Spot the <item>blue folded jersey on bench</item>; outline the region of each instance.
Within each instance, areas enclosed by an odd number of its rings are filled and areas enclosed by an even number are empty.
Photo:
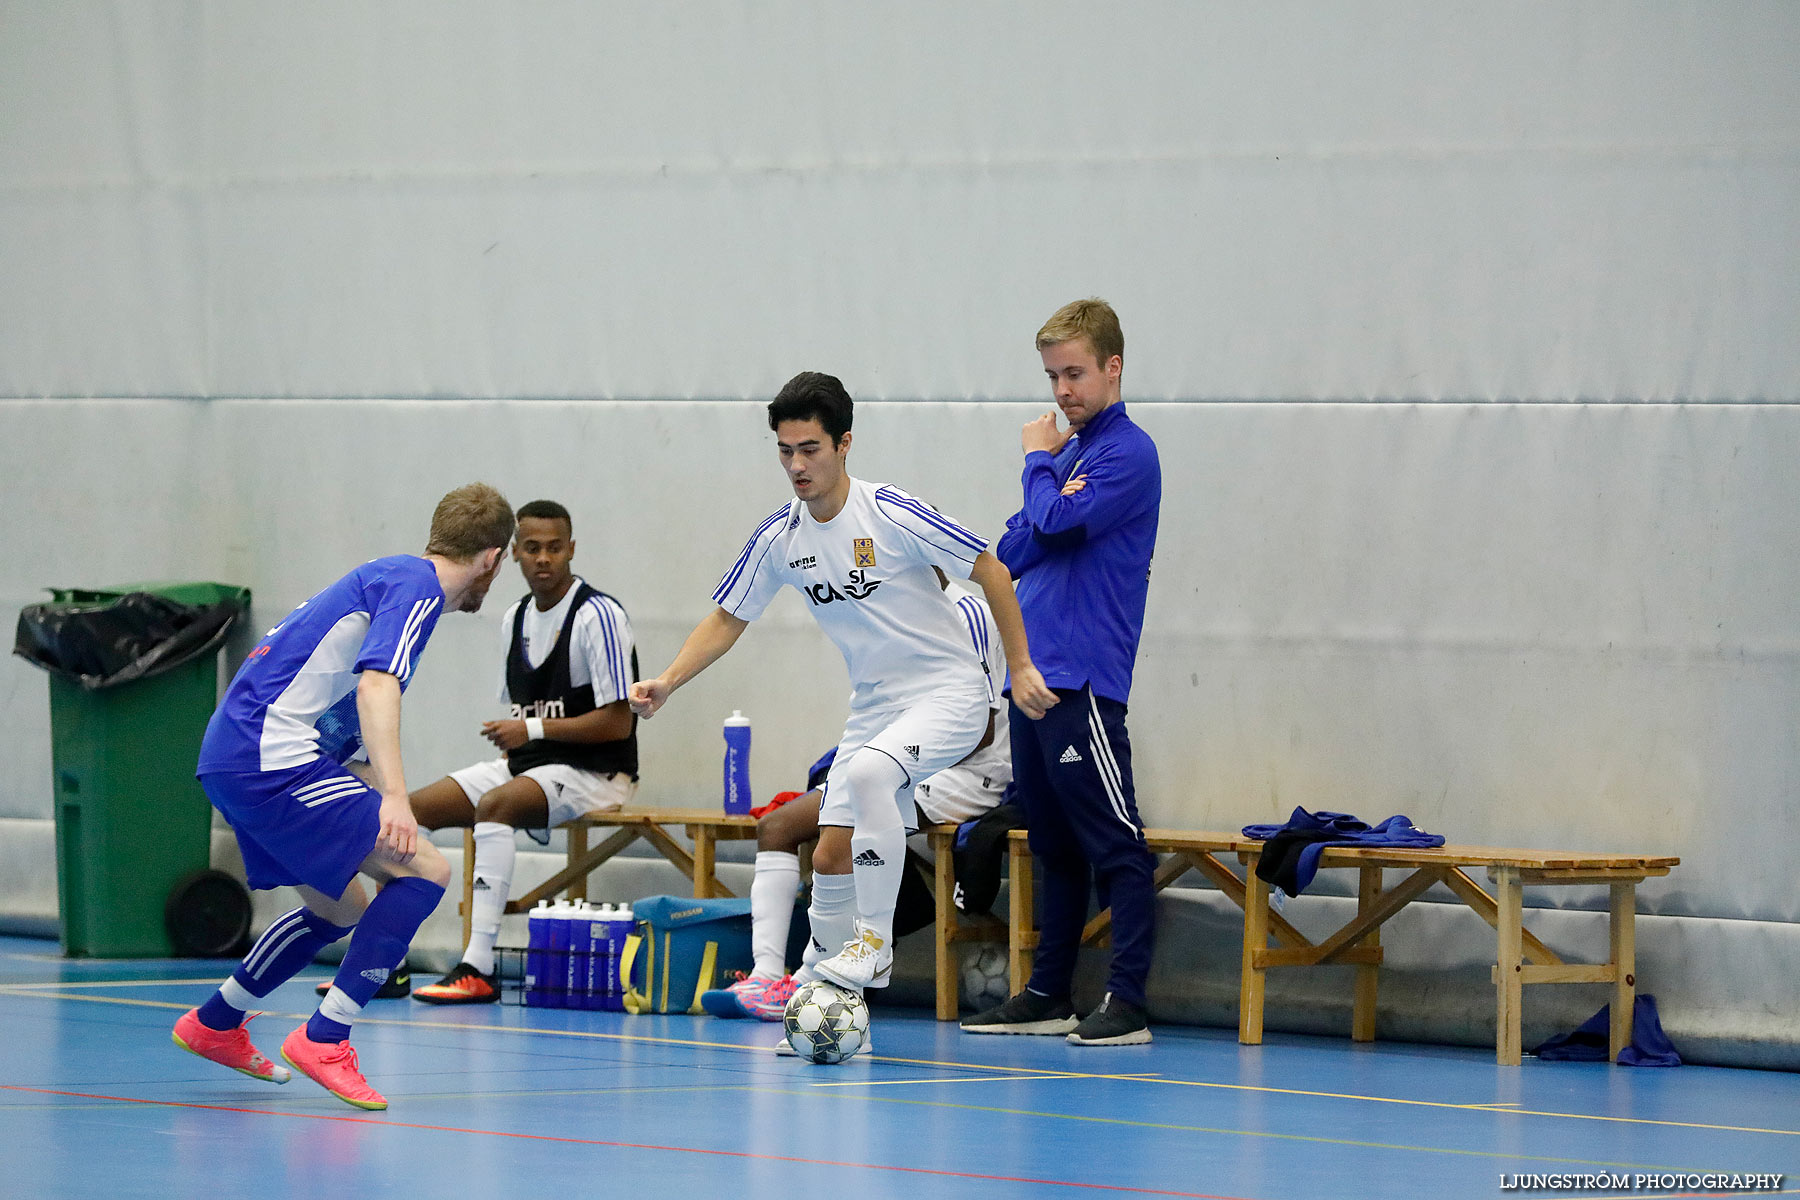
[[[1316,874],[1323,849],[1328,846],[1355,846],[1375,848],[1431,848],[1444,845],[1445,839],[1417,828],[1405,815],[1393,815],[1373,827],[1351,814],[1323,811],[1313,813],[1297,806],[1284,825],[1250,825],[1242,828],[1244,837],[1270,842],[1258,859],[1257,875],[1291,896],[1297,896],[1309,885]]]
[[[1666,1067],[1683,1065],[1680,1056],[1662,1029],[1654,997],[1648,994],[1634,996],[1633,1040],[1620,1051],[1617,1062],[1622,1065]],[[1546,1061],[1605,1061],[1610,1043],[1610,1005],[1606,1005],[1572,1033],[1552,1037],[1534,1049],[1533,1054]]]

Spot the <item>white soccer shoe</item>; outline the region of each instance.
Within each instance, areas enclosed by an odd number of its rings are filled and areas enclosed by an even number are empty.
[[[859,994],[869,987],[886,987],[891,972],[893,955],[891,945],[859,920],[855,925],[856,935],[837,955],[814,964],[813,971],[833,983]]]

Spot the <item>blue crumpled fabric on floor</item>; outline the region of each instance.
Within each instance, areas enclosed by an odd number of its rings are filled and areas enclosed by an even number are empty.
[[[1621,1051],[1617,1061],[1626,1066],[1671,1067],[1682,1065],[1682,1060],[1663,1030],[1653,995],[1643,994],[1634,997],[1632,1041]],[[1554,1036],[1531,1051],[1538,1058],[1549,1061],[1605,1061],[1610,1041],[1610,1005],[1606,1005],[1571,1033]]]

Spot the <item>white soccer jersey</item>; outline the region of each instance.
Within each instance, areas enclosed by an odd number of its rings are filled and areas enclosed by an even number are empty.
[[[630,622],[621,605],[603,593],[592,595],[575,618],[569,662],[570,686],[576,688],[592,684],[595,708],[626,698],[630,682],[629,665],[633,644]],[[526,665],[534,670],[543,664],[554,648],[575,597],[584,581],[577,576],[563,598],[549,611],[539,611],[530,595],[508,607],[501,621],[502,644],[498,696],[502,703],[511,703],[506,676],[506,664],[510,649],[515,618],[521,604],[528,605],[521,630]]]
[[[964,617],[940,587],[931,566],[941,567],[952,579],[967,579],[978,555],[988,547],[985,540],[900,489],[852,479],[846,505],[831,522],[816,522],[805,504],[796,498],[763,522],[712,596],[723,610],[746,621],[758,618],[782,585],[792,585],[805,596],[820,627],[843,654],[853,686],[851,710],[907,707],[935,691],[950,688],[986,689],[988,684],[972,650]]]
[[[1007,675],[1006,656],[988,605],[982,597],[952,582],[946,592],[966,624],[966,635],[980,657],[988,677],[990,707],[995,713],[994,737],[989,745],[977,751],[959,767],[998,791],[1011,781],[1010,727],[1006,700],[1002,693]]]

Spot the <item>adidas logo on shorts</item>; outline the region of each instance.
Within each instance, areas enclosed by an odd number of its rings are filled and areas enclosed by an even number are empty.
[[[913,761],[917,762],[920,754],[920,747],[917,745],[908,745],[903,748]]]
[[[865,850],[853,858],[853,866],[874,867],[880,867],[885,865],[885,861],[872,848]]]
[[[1065,750],[1059,759],[1059,764],[1067,764],[1084,762],[1084,760],[1071,744]]]

